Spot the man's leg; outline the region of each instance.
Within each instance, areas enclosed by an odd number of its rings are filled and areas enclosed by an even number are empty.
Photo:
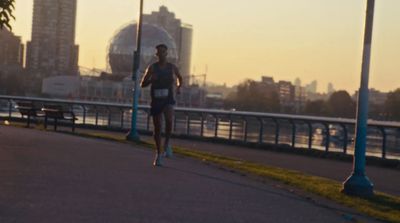
[[[165,137],[164,148],[167,149],[167,148],[170,149],[170,140],[172,132],[173,121],[174,113],[174,109],[172,105],[167,105],[164,110],[165,124]],[[171,150],[168,155],[168,152],[169,151],[165,151],[167,152],[166,156],[172,156],[172,152]]]
[[[161,130],[162,114],[158,114],[153,116],[154,132],[154,138],[156,146],[157,152],[157,154],[161,154]]]

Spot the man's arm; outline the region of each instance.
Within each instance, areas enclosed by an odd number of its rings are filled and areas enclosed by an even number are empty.
[[[149,66],[146,70],[145,74],[141,82],[141,87],[143,88],[149,86],[151,84],[152,80],[153,71],[152,66]]]
[[[180,89],[183,83],[183,79],[178,68],[174,65],[174,72],[178,79],[178,86],[177,84],[178,91]]]

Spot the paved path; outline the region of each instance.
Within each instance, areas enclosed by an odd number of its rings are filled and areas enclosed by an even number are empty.
[[[97,222],[158,222],[192,222],[216,222],[220,223],[229,222],[325,222],[348,222],[342,215],[342,211],[306,199],[280,189],[273,187],[273,183],[260,183],[245,177],[205,165],[198,161],[183,157],[177,157],[167,162],[165,167],[155,168],[151,166],[153,152],[136,146],[51,132],[19,128],[0,126],[0,223],[16,222],[49,222],[53,223],[64,222],[84,223]],[[357,217],[365,222],[375,222],[369,218]]]

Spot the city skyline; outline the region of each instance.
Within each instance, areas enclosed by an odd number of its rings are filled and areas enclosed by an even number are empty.
[[[160,5],[165,5],[180,18],[194,27],[194,37],[193,64],[196,68],[196,73],[204,73],[208,66],[208,81],[234,85],[247,78],[257,80],[262,75],[273,76],[278,79],[294,81],[295,77],[300,77],[304,83],[317,79],[319,86],[318,91],[326,92],[327,83],[332,82],[338,90],[343,89],[353,92],[358,88],[361,70],[362,37],[365,12],[365,0],[357,0],[349,2],[344,0],[336,1],[305,0],[301,1],[285,0],[278,3],[274,1],[254,1],[252,5],[240,0],[232,4],[225,0],[213,3],[213,8],[207,6],[208,1],[194,2],[175,0],[165,0],[163,1],[145,1],[145,14],[157,10]],[[92,0],[78,1],[77,35],[76,39],[81,48],[79,64],[85,67],[105,67],[106,59],[106,48],[115,31],[137,17],[138,1],[105,1],[99,4]],[[396,60],[400,47],[396,41],[400,38],[400,31],[397,26],[400,21],[400,3],[395,0],[377,1],[374,39],[372,53],[371,78],[370,87],[385,91],[389,91],[400,87],[400,82],[397,73],[400,67]],[[24,42],[30,39],[32,10],[32,0],[18,0],[16,7],[17,21],[12,23],[15,35],[22,36]],[[120,9],[108,12],[110,8]]]

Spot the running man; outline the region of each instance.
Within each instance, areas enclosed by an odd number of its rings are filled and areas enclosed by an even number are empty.
[[[158,57],[158,61],[148,67],[141,83],[141,87],[143,88],[151,85],[151,108],[150,113],[153,118],[154,130],[154,139],[156,144],[157,152],[153,164],[155,166],[162,166],[161,134],[162,120],[163,114],[165,121],[165,139],[163,147],[165,157],[169,158],[173,156],[173,152],[170,143],[170,139],[172,131],[172,126],[174,111],[175,100],[174,89],[176,87],[176,93],[179,94],[182,83],[182,77],[177,67],[174,64],[167,62],[168,48],[165,44],[156,45],[156,56]]]

